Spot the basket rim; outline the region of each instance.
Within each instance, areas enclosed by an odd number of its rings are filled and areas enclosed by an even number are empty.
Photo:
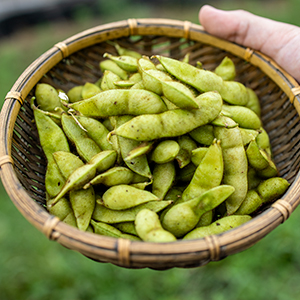
[[[16,119],[24,100],[35,85],[42,77],[46,73],[59,62],[71,54],[92,45],[108,40],[133,35],[164,35],[189,39],[214,46],[232,53],[259,68],[271,78],[284,91],[299,114],[300,108],[300,87],[297,81],[271,59],[259,52],[213,36],[204,31],[202,26],[186,21],[156,18],[158,19],[130,19],[97,26],[77,34],[56,44],[38,58],[22,73],[6,96],[0,116],[0,176],[4,187],[11,200],[24,217],[39,230],[45,234],[48,239],[54,240],[68,248],[75,249],[93,259],[104,262],[110,262],[125,267],[133,267],[135,260],[140,261],[143,268],[154,265],[157,269],[162,262],[157,259],[158,256],[171,266],[186,266],[187,260],[186,254],[193,252],[193,263],[197,262],[202,265],[210,261],[215,261],[250,247],[287,219],[299,204],[299,200],[296,196],[299,191],[299,173],[285,194],[264,212],[245,224],[222,234],[196,240],[181,240],[174,242],[161,244],[126,240],[113,238],[80,231],[62,222],[58,218],[51,215],[30,197],[19,181],[14,170],[11,148],[13,130]],[[153,257],[150,265],[145,260],[145,255]],[[245,238],[251,236],[253,238],[250,244],[245,242]],[[232,245],[232,250],[228,251],[228,245]],[[173,247],[176,242],[179,247]],[[86,244],[90,247],[87,252]],[[174,255],[180,255],[174,259]]]

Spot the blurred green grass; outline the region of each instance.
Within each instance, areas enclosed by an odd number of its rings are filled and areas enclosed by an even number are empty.
[[[164,300],[201,299],[221,300],[226,299],[249,300],[256,299],[289,300],[300,299],[300,254],[300,232],[297,227],[300,213],[298,208],[287,221],[251,248],[222,260],[200,268],[190,269],[172,269],[164,271],[156,271],[149,269],[133,270],[121,268],[110,264],[97,263],[73,251],[67,249],[55,242],[50,241],[24,218],[13,204],[0,182],[0,299],[5,300],[18,299],[22,300],[61,299],[79,300],[88,299],[122,300],[157,299]],[[201,5],[193,4],[186,6],[182,4],[172,5],[166,1],[161,2],[165,5],[153,6],[141,3],[132,7],[129,0],[118,0],[113,2],[100,2],[102,14],[95,18],[87,7],[77,14],[75,22],[69,23],[44,24],[16,34],[0,41],[0,101],[1,107],[6,94],[19,76],[32,61],[56,43],[76,33],[96,25],[128,18],[147,17],[162,17],[192,21],[198,24],[198,12]],[[300,6],[296,0],[284,1],[268,1],[263,2],[257,1],[210,1],[209,3],[224,9],[235,9],[242,8],[263,16],[290,23],[300,25],[297,10]]]

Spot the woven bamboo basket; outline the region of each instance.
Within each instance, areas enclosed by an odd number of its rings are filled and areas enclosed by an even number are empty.
[[[217,261],[251,247],[286,220],[299,204],[300,129],[299,116],[300,87],[294,79],[269,58],[259,52],[217,38],[205,32],[201,26],[185,21],[162,19],[131,19],[94,27],[58,43],[34,61],[17,80],[7,95],[1,112],[0,129],[0,173],[3,184],[13,203],[25,218],[48,238],[97,262],[109,263],[126,268],[150,268],[158,270],[173,268],[189,268],[202,266],[212,261]],[[44,82],[67,91],[73,86],[87,82],[96,82],[102,74],[98,66],[105,52],[115,53],[115,49],[108,40],[115,40],[120,45],[149,56],[159,54],[181,59],[189,52],[191,64],[201,61],[206,69],[213,70],[226,55],[233,60],[236,66],[237,75],[236,79],[254,90],[261,101],[263,126],[269,134],[276,164],[282,177],[288,180],[291,185],[284,195],[274,203],[262,208],[252,220],[239,227],[225,233],[196,240],[179,241],[171,243],[152,243],[113,238],[80,231],[62,222],[56,217],[49,214],[45,208],[45,189],[44,182],[46,163],[40,146],[31,108],[30,101],[37,83]]]

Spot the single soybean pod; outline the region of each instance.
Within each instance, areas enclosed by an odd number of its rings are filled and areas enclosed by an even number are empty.
[[[102,91],[113,89],[117,89],[119,87],[114,83],[120,81],[121,79],[118,75],[109,70],[105,70],[103,74],[100,86]]]
[[[97,145],[95,141],[90,138],[85,130],[79,125],[74,117],[65,113],[63,113],[61,118],[63,131],[64,131],[69,140],[75,145],[77,152],[84,161],[87,162],[95,155],[101,151],[100,147]]]
[[[217,117],[221,110],[222,104],[222,98],[218,92],[208,92],[199,95],[196,99],[199,104],[199,109],[189,110],[177,109],[171,110],[158,114],[149,114],[137,116],[116,129],[114,134],[136,140],[142,141],[146,141],[168,137],[173,137],[183,135],[200,126],[207,124]]]
[[[158,198],[163,199],[169,190],[172,186],[174,182],[176,173],[174,161],[173,161],[162,164],[155,164],[153,171],[152,193],[158,197]]]
[[[222,79],[227,81],[234,80],[236,75],[236,70],[234,62],[227,56],[225,57],[224,57],[220,64],[215,68],[214,72],[222,78]]]
[[[208,190],[221,184],[223,177],[224,168],[223,159],[222,149],[220,143],[220,141],[214,140],[213,144],[207,149],[207,151],[202,160],[195,170],[193,177],[190,183],[187,188],[183,192],[182,196],[183,202],[199,196]]]
[[[38,131],[39,139],[41,146],[46,157],[48,163],[54,160],[52,154],[57,151],[70,151],[69,143],[66,136],[64,132],[59,125],[53,121],[50,117],[46,115],[41,111],[33,105],[32,106],[35,123]]]
[[[165,215],[162,221],[162,224],[165,229],[175,235],[177,238],[182,237],[187,233],[193,229],[194,229],[203,214],[213,209],[219,205],[229,197],[234,191],[234,187],[227,185],[220,185],[201,194],[200,196],[178,204],[171,207]]]
[[[35,96],[38,107],[42,110],[47,111],[53,111],[58,107],[62,108],[63,106],[60,99],[58,95],[59,95],[58,91],[51,85],[46,83],[38,83],[36,87],[35,92]]]
[[[114,47],[115,47],[118,53],[118,55],[122,55],[131,56],[137,58],[143,57],[142,56],[139,52],[125,48],[121,46],[117,43],[114,43]]]
[[[109,131],[100,121],[93,118],[82,116],[76,116],[76,118],[80,124],[84,127],[88,136],[93,140],[94,140],[101,150],[113,150],[113,149],[112,145],[108,142],[107,137],[109,133]]]
[[[83,188],[86,189],[93,185],[104,184],[102,185],[108,186],[112,186],[122,184],[130,184],[132,181],[134,176],[133,172],[129,169],[125,167],[119,166],[115,166],[117,167],[113,167],[106,171],[96,176],[86,184]]]
[[[148,209],[142,209],[137,215],[135,221],[135,225],[136,231],[138,235],[143,241],[152,242],[172,242],[177,240],[175,236],[171,233],[165,230],[162,226],[158,215],[154,212]]]
[[[250,109],[246,107],[238,105],[223,105],[223,110],[231,115],[231,117],[234,121],[238,123],[241,128],[245,128],[257,130],[257,129],[261,128],[262,124],[260,119],[256,113],[255,113]]]
[[[237,105],[241,106],[246,105],[249,100],[249,95],[245,86],[241,83],[237,81],[223,81],[222,89],[219,91],[223,99],[228,103],[233,105]]]
[[[246,87],[246,89],[248,93],[248,101],[246,105],[244,105],[253,111],[259,116],[257,117],[261,117],[261,108],[259,99],[255,92],[255,91],[250,88]]]
[[[105,59],[99,63],[99,67],[104,74],[105,70],[109,70],[118,75],[121,79],[126,80],[128,79],[128,72],[123,69],[117,65],[117,63],[112,60],[108,59]]]
[[[112,224],[124,222],[130,222],[134,221],[138,212],[143,209],[146,208],[156,212],[161,212],[167,207],[172,204],[173,200],[155,201],[150,201],[133,207],[128,209],[120,210],[115,210],[108,208],[101,204],[101,200],[97,201],[96,206],[92,217],[94,220]]]
[[[159,164],[163,164],[174,160],[177,155],[178,155],[180,148],[179,144],[174,140],[164,140],[160,142],[159,142],[152,152],[151,156],[151,160],[156,163]]]
[[[79,86],[75,86],[70,89],[67,93],[67,95],[69,99],[69,101],[73,103],[79,101],[83,99],[82,96],[83,85],[77,85]]]
[[[70,104],[69,107],[77,111],[86,116],[98,118],[102,118],[112,116],[128,114],[129,115],[152,114],[160,113],[166,111],[166,106],[160,96],[150,91],[137,89],[113,89],[104,91],[90,98]]]
[[[136,72],[138,69],[138,58],[132,56],[126,55],[121,55],[115,56],[111,54],[107,53],[106,52],[103,56],[103,57],[108,58],[116,63],[119,67],[127,72],[131,72],[129,73]]]
[[[252,217],[247,215],[234,215],[230,216],[227,216],[220,219],[207,226],[199,227],[186,234],[183,238],[183,240],[196,239],[204,238],[204,237],[223,233],[231,229],[235,228],[244,224],[252,219]]]
[[[151,201],[157,201],[161,200],[151,192],[133,187],[129,185],[121,184],[122,185],[113,186],[108,189],[102,196],[102,201],[103,205],[109,208],[116,210],[122,210],[130,208],[138,205],[144,203]]]
[[[219,76],[213,72],[195,67],[189,64],[172,58],[157,55],[155,56],[166,70],[172,75],[181,81],[195,88],[201,92],[216,91],[221,92],[223,85],[223,79]]]
[[[247,176],[248,166],[248,162],[245,150],[243,144],[242,136],[238,127],[231,128],[219,127],[216,126],[214,129],[214,134],[217,139],[221,141],[222,152],[223,156],[224,166],[224,171],[223,182],[234,187],[235,189],[234,193],[227,198],[226,201],[227,212],[229,215],[234,213],[238,208],[241,204],[245,198],[248,190],[248,180]]]
[[[126,234],[122,232],[118,229],[111,225],[101,222],[97,222],[93,220],[91,220],[91,223],[93,227],[95,233],[98,234],[111,237],[118,238],[123,238],[136,241],[142,240],[136,236],[130,234]]]
[[[206,154],[209,148],[210,147],[198,147],[192,151],[191,158],[191,162],[197,167],[198,167]]]

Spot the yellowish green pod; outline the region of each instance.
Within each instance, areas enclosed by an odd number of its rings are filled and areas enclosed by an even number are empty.
[[[255,192],[257,191],[253,189],[248,191],[245,199],[242,203],[241,205],[235,213],[235,215],[249,215],[256,211],[262,204],[263,202],[261,198],[257,192]]]
[[[82,97],[82,93],[83,85],[79,85],[77,86],[76,86],[70,89],[67,93],[67,95],[69,99],[69,101],[73,103],[79,101],[83,99]]]
[[[219,91],[223,99],[228,103],[233,105],[237,105],[241,106],[246,105],[249,99],[249,95],[245,86],[241,83],[237,81],[223,81],[222,89]]]
[[[176,109],[157,114],[149,114],[137,116],[128,122],[119,127],[115,130],[114,134],[136,140],[142,141],[146,141],[163,138],[164,137],[173,137],[183,135],[200,126],[207,124],[217,117],[221,110],[222,104],[222,99],[219,93],[215,92],[208,92],[199,95],[196,99],[199,105],[199,109],[190,110]]]
[[[138,58],[131,56],[127,55],[123,55],[115,56],[111,54],[107,53],[106,53],[102,56],[108,58],[116,63],[119,67],[127,72],[136,72],[138,69],[138,63],[137,65]]]
[[[160,212],[170,205],[173,201],[172,200],[156,201],[156,200],[141,204],[131,208],[122,210],[116,210],[110,209],[101,204],[101,200],[97,200],[96,206],[92,217],[94,220],[112,224],[124,222],[130,222],[134,221],[137,214],[140,210],[146,208],[156,212]]]
[[[173,161],[162,164],[155,164],[153,171],[152,193],[158,197],[158,198],[163,199],[173,184],[175,179],[176,172],[174,163]]]
[[[227,81],[234,80],[236,75],[236,71],[234,62],[227,56],[226,56],[216,68],[214,71],[217,75],[219,75],[222,79]]]
[[[203,145],[209,146],[210,145],[211,145],[215,137],[214,136],[214,129],[213,125],[209,124],[204,125],[200,126],[189,132],[189,135],[197,142]]]
[[[261,108],[259,99],[255,92],[250,88],[246,87],[248,94],[248,101],[246,105],[246,107],[247,107],[253,111],[260,117],[261,117]]]
[[[162,141],[156,146],[152,152],[151,159],[154,162],[158,164],[163,164],[174,160],[177,155],[178,155],[180,148],[179,144],[174,140],[166,140]]]
[[[220,185],[203,193],[199,196],[190,200],[177,204],[171,207],[165,215],[162,221],[162,224],[165,229],[170,232],[178,238],[183,236],[193,229],[194,229],[198,222],[201,216],[208,211],[210,211],[219,205],[229,197],[234,191],[234,187],[227,185]]]
[[[141,190],[137,188],[133,187],[129,185],[121,184],[122,185],[113,186],[108,189],[102,196],[102,201],[103,205],[111,209],[116,210],[121,210],[128,209],[137,205],[151,201],[156,201],[160,200],[159,198],[150,192],[145,190]]]
[[[237,227],[251,220],[252,218],[251,216],[245,215],[234,215],[230,216],[227,216],[220,219],[214,222],[208,226],[200,227],[197,228],[193,230],[183,237],[184,240],[193,239],[198,239],[203,238],[206,236],[214,235],[223,233],[229,230]]]
[[[195,88],[201,92],[216,91],[220,92],[223,88],[223,79],[217,75],[213,72],[195,67],[189,64],[172,58],[157,55],[155,56],[167,71],[172,75],[181,81]]]
[[[100,86],[102,91],[114,89],[116,89],[119,87],[114,83],[121,80],[120,76],[109,70],[105,70],[103,74]],[[84,99],[86,99],[85,97]]]
[[[159,219],[158,215],[154,212],[148,209],[142,209],[137,215],[135,221],[135,225],[136,231],[138,235],[143,241],[152,242],[172,242],[177,240],[175,236],[171,233],[165,230],[162,226]]]
[[[77,111],[86,116],[98,118],[127,114],[129,115],[152,114],[160,113],[166,111],[166,106],[162,99],[156,94],[146,90],[126,89],[115,89],[111,90],[103,91],[91,98],[70,104],[69,107]]]
[[[104,73],[105,70],[109,70],[118,75],[121,79],[126,80],[128,79],[128,72],[127,72],[116,64],[117,63],[109,59],[107,59],[102,61],[99,64],[101,71]]]
[[[178,163],[179,167],[182,168],[189,164],[191,162],[192,152],[194,150],[197,148],[197,145],[195,141],[188,135],[183,135],[178,137],[177,142],[180,147],[180,149],[178,153],[175,158]]]

